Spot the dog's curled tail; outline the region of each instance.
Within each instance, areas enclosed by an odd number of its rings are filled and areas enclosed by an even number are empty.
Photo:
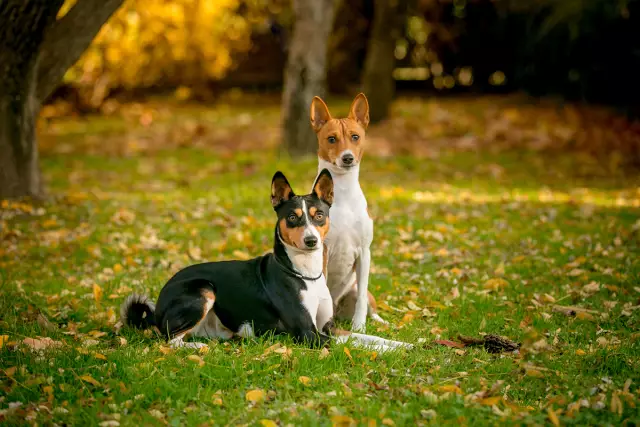
[[[155,326],[155,305],[147,296],[134,293],[128,296],[122,304],[120,308],[120,320],[125,325],[141,329],[146,329]]]

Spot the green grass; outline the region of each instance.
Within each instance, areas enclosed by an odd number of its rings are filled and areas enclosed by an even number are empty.
[[[209,344],[209,352],[168,351],[157,337],[130,330],[114,331],[119,304],[132,290],[156,297],[171,274],[198,259],[212,260],[259,255],[270,249],[275,217],[269,203],[270,179],[276,170],[284,171],[296,192],[308,190],[317,170],[314,158],[294,163],[270,148],[238,152],[220,151],[220,144],[234,145],[256,126],[277,126],[278,110],[269,105],[252,111],[250,124],[233,121],[246,109],[234,107],[182,110],[162,116],[148,128],[119,117],[56,120],[41,132],[52,148],[44,151],[42,163],[53,199],[39,206],[4,203],[0,225],[0,335],[5,335],[0,350],[0,421],[5,424],[92,425],[116,420],[121,425],[255,425],[267,419],[282,425],[327,425],[333,422],[456,425],[550,424],[556,416],[563,425],[640,423],[638,408],[640,261],[640,182],[636,173],[595,173],[579,154],[570,152],[547,154],[526,149],[458,151],[444,148],[434,157],[366,155],[360,177],[375,219],[371,288],[392,327],[367,326],[369,333],[419,344],[415,350],[378,355],[350,346],[333,346],[327,356],[279,337]],[[458,334],[478,336],[482,333],[500,334],[524,344],[519,354],[492,355],[477,347],[460,350],[432,344],[437,338],[457,340]],[[172,146],[171,130],[181,126],[183,117],[189,117],[226,134],[178,147]],[[63,343],[63,347],[34,353],[21,343],[26,337],[48,336]],[[160,137],[165,139],[142,150],[122,151],[108,144],[126,145],[131,138]],[[592,311],[572,317],[553,310],[554,305],[575,305]],[[256,404],[247,401],[246,392],[263,389],[266,399]],[[50,331],[37,321],[40,311],[57,327]],[[399,114],[415,115],[404,100],[395,107]],[[371,136],[384,136],[384,125],[371,130]],[[66,144],[63,154],[54,149]]]

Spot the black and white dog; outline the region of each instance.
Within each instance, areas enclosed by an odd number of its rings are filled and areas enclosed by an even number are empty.
[[[271,201],[278,218],[275,228],[274,252],[251,260],[211,262],[189,266],[175,274],[162,289],[155,305],[145,296],[131,294],[121,306],[121,321],[126,325],[142,328],[155,327],[167,338],[172,346],[197,348],[205,344],[183,341],[187,336],[196,337],[230,339],[235,336],[248,338],[270,332],[290,334],[296,341],[315,346],[323,346],[334,336],[339,343],[352,338],[359,344],[370,346],[383,351],[398,347],[413,347],[408,344],[367,335],[351,333],[336,329],[332,322],[334,308],[323,271],[323,243],[330,226],[329,212],[333,199],[333,179],[326,168],[317,177],[310,195],[296,196],[284,175],[280,171],[273,176],[271,188]]]

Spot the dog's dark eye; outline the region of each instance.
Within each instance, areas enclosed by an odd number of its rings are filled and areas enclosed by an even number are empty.
[[[317,212],[314,217],[314,220],[319,221],[320,221],[324,218],[324,214],[321,212]]]
[[[336,138],[334,136],[330,136],[329,138],[328,136],[328,142],[332,144],[336,142]]]
[[[288,220],[291,222],[295,222],[298,218],[297,215],[293,214],[291,214],[288,216]]]
[[[351,138],[352,138],[353,141],[358,141],[359,139],[359,135],[355,134],[353,134]]]

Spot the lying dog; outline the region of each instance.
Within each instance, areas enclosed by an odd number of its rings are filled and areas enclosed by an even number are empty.
[[[329,212],[333,199],[333,180],[329,171],[323,170],[316,179],[311,194],[296,196],[284,175],[278,171],[272,178],[271,201],[278,219],[274,230],[274,252],[251,260],[212,262],[192,265],[176,273],[162,289],[155,305],[145,296],[134,294],[129,296],[121,306],[121,320],[123,324],[140,328],[157,327],[173,347],[186,347],[197,348],[205,344],[184,341],[188,336],[195,337],[230,339],[235,336],[246,337],[259,336],[269,332],[290,334],[294,340],[315,346],[325,345],[333,334],[338,342],[344,342],[351,338],[364,345],[373,346],[382,351],[401,346],[411,348],[409,344],[338,330],[333,325],[333,303],[323,272],[323,244],[330,225]]]
[[[317,135],[318,143],[319,172],[328,168],[333,177],[335,189],[335,202],[332,208],[333,225],[326,239],[326,271],[327,283],[336,307],[336,319],[352,321],[352,331],[364,330],[367,314],[374,321],[386,323],[376,312],[376,304],[373,295],[368,291],[369,273],[371,258],[370,248],[373,238],[373,221],[369,215],[366,199],[359,183],[359,172],[365,144],[365,131],[369,123],[369,107],[365,95],[361,93],[353,101],[347,118],[333,118],[327,106],[320,97],[315,97],[312,102],[310,112],[311,125]]]

